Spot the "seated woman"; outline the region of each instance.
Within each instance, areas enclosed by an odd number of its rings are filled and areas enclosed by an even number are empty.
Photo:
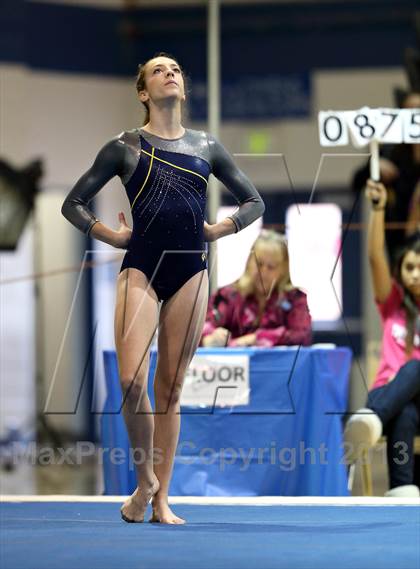
[[[348,421],[345,429],[346,453],[350,462],[356,461],[365,449],[376,444],[383,432],[387,436],[387,453],[390,489],[385,496],[398,497],[419,497],[419,489],[414,483],[413,441],[420,428],[420,240],[414,237],[403,249],[397,259],[397,265],[393,279],[385,252],[384,212],[388,195],[383,184],[368,180],[367,195],[372,204],[369,223],[368,246],[371,275],[374,293],[382,321],[383,335],[380,364],[375,381],[368,394],[366,407],[358,410]]]
[[[306,294],[292,284],[289,271],[289,259],[286,237],[272,230],[262,230],[254,244],[247,261],[244,274],[233,284],[220,288],[210,298],[201,343],[204,347],[217,346],[259,346],[268,347],[280,345],[309,345],[311,341],[311,317],[308,308]]]

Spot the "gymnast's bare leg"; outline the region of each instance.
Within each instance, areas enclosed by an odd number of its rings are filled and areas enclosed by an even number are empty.
[[[147,505],[152,497],[159,490],[159,483],[153,471],[153,438],[154,422],[153,413],[147,391],[147,385],[149,365],[149,348],[158,323],[158,299],[153,289],[149,287],[146,276],[140,270],[129,268],[121,272],[118,277],[114,329],[120,379],[123,395],[123,403],[122,410],[132,448],[136,450],[136,473],[138,486],[133,494],[122,506],[121,515],[125,521],[142,522]]]
[[[163,303],[160,314],[158,341],[158,358],[154,384],[155,400],[155,413],[154,448],[159,450],[160,458],[154,465],[154,470],[160,484],[160,489],[154,496],[152,501],[153,513],[150,521],[171,524],[181,524],[186,522],[173,513],[168,504],[168,492],[180,428],[180,397],[184,376],[200,340],[208,302],[208,278],[207,271],[201,271],[192,277],[169,299]]]

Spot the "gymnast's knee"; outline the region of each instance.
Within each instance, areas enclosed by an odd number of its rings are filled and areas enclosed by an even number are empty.
[[[179,407],[182,389],[182,384],[177,381],[161,381],[156,384],[155,382],[155,395],[156,411],[158,412],[163,409],[177,408]]]
[[[147,392],[147,374],[145,370],[144,372],[140,371],[137,375],[126,373],[128,374],[121,374],[120,379],[120,383],[122,391],[124,398],[130,401],[138,402]]]

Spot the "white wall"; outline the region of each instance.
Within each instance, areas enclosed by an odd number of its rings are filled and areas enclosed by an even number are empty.
[[[33,241],[34,235],[33,218],[27,225],[19,241],[16,252],[0,252],[0,280],[15,281],[0,285],[0,438],[6,437],[9,429],[17,429],[23,437],[32,437],[34,429],[36,407],[35,402],[35,384],[34,380],[35,360],[35,331],[34,280],[24,278],[33,273]]]
[[[125,128],[131,128],[136,112],[135,99],[130,92],[127,81],[111,79],[33,72],[22,66],[0,65],[0,155],[19,168],[35,157],[43,157],[46,171],[43,180],[44,191],[36,200],[35,231],[36,254],[29,256],[21,270],[27,274],[35,273],[46,276],[35,280],[38,287],[37,308],[37,366],[33,362],[25,368],[25,378],[19,379],[11,364],[5,371],[7,376],[14,377],[16,390],[24,390],[29,383],[34,387],[36,374],[41,378],[39,405],[43,408],[53,379],[55,383],[48,409],[61,412],[47,417],[53,427],[77,433],[83,429],[86,416],[66,414],[72,409],[82,376],[88,341],[84,334],[86,320],[84,295],[80,291],[75,301],[75,312],[69,317],[79,275],[79,267],[85,253],[83,235],[68,223],[61,214],[60,209],[65,196],[78,177],[90,166],[98,149],[110,138]],[[115,218],[113,200],[125,204],[125,198],[117,184],[113,181],[103,191],[105,210],[110,209],[109,222]],[[30,319],[23,319],[20,324],[27,340],[25,346],[15,343],[16,353],[22,355],[33,343],[34,332],[29,340]],[[8,313],[2,312],[3,338],[9,347],[13,337]],[[19,261],[16,256],[5,268],[3,278],[11,274]],[[32,292],[26,309],[35,311],[35,296]],[[19,296],[15,295],[16,309],[21,309]],[[14,306],[9,303],[11,312]]]

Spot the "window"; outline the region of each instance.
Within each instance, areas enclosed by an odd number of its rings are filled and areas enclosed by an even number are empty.
[[[295,285],[303,288],[308,295],[308,302],[313,321],[321,323],[333,322],[341,318],[342,294],[342,266],[341,257],[337,260],[341,247],[341,233],[342,217],[340,208],[334,204],[300,204],[289,207],[286,213],[286,233],[288,238],[291,276],[292,281]]]

